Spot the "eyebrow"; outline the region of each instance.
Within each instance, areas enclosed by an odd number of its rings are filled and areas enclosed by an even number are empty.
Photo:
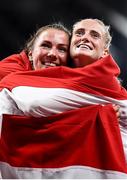
[[[65,46],[69,46],[69,44],[61,44],[63,43],[59,44],[60,45]]]
[[[101,33],[93,29],[89,31],[97,34],[101,37],[103,35]],[[76,31],[84,30],[85,31],[87,29],[83,28],[78,28],[74,30],[73,33],[78,32]]]
[[[83,28],[77,28],[76,30],[75,28],[73,32],[76,32],[78,30],[86,30]]]
[[[93,30],[89,31],[97,34],[101,36],[101,33],[95,30]]]
[[[47,40],[44,40],[41,44],[45,43],[52,44],[52,42]],[[69,46],[69,44],[58,43],[60,44],[57,45],[65,46]]]

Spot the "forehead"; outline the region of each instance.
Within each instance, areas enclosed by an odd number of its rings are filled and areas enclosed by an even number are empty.
[[[90,19],[88,20],[83,20],[77,23],[74,27],[74,31],[78,30],[79,29],[92,30],[97,32],[103,35],[104,35],[105,31],[103,25],[102,25],[98,22],[95,20]]]
[[[48,29],[47,29],[41,32],[37,39],[40,40],[38,39],[43,40],[49,40],[47,41],[55,40],[59,40],[60,42],[67,41],[68,42],[69,41],[69,37],[67,33],[61,30],[50,28]]]

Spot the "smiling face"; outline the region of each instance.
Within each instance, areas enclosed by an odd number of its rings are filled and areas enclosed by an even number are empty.
[[[106,47],[106,43],[104,27],[95,20],[91,19],[85,19],[87,20],[83,20],[75,24],[73,31],[70,48],[70,52],[71,58],[73,59],[75,67],[81,67],[92,63],[108,54],[108,50]]]
[[[64,31],[56,29],[50,28],[41,32],[41,33],[37,38],[35,41],[31,51],[29,52],[29,56],[31,56],[33,61],[33,69],[35,69],[35,70],[44,68],[58,66],[62,65],[66,65],[67,63],[68,52],[69,46],[69,36]]]

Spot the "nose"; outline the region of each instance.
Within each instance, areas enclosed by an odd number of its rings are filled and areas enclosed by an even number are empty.
[[[48,57],[51,59],[49,60],[55,61],[57,58],[57,53],[56,49],[52,49],[54,48],[50,49],[49,53],[48,51]]]
[[[89,33],[85,32],[85,34],[83,36],[82,34],[81,41],[86,41],[86,42],[90,40]]]

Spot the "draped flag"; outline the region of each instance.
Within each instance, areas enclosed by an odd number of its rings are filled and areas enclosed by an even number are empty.
[[[23,71],[32,70],[32,68],[29,60],[25,52],[24,51],[20,52],[22,53],[16,54],[11,55],[0,61],[0,80],[10,73],[13,72],[19,71]]]
[[[1,178],[39,178],[43,179],[52,178],[74,178],[80,178],[87,179],[91,178],[112,179],[127,179],[126,143],[127,125],[127,119],[124,119],[121,124],[117,120],[115,112],[112,107],[111,103],[119,104],[125,110],[127,106],[127,94],[124,88],[123,89],[117,79],[117,75],[119,74],[119,69],[111,56],[109,56],[88,66],[81,68],[77,68],[73,69],[65,67],[58,67],[35,71],[13,73],[2,80],[0,86],[3,90],[0,97],[2,104],[0,108],[2,123],[0,145],[0,162]],[[2,109],[6,106],[6,110]],[[120,131],[121,126],[123,131]]]

